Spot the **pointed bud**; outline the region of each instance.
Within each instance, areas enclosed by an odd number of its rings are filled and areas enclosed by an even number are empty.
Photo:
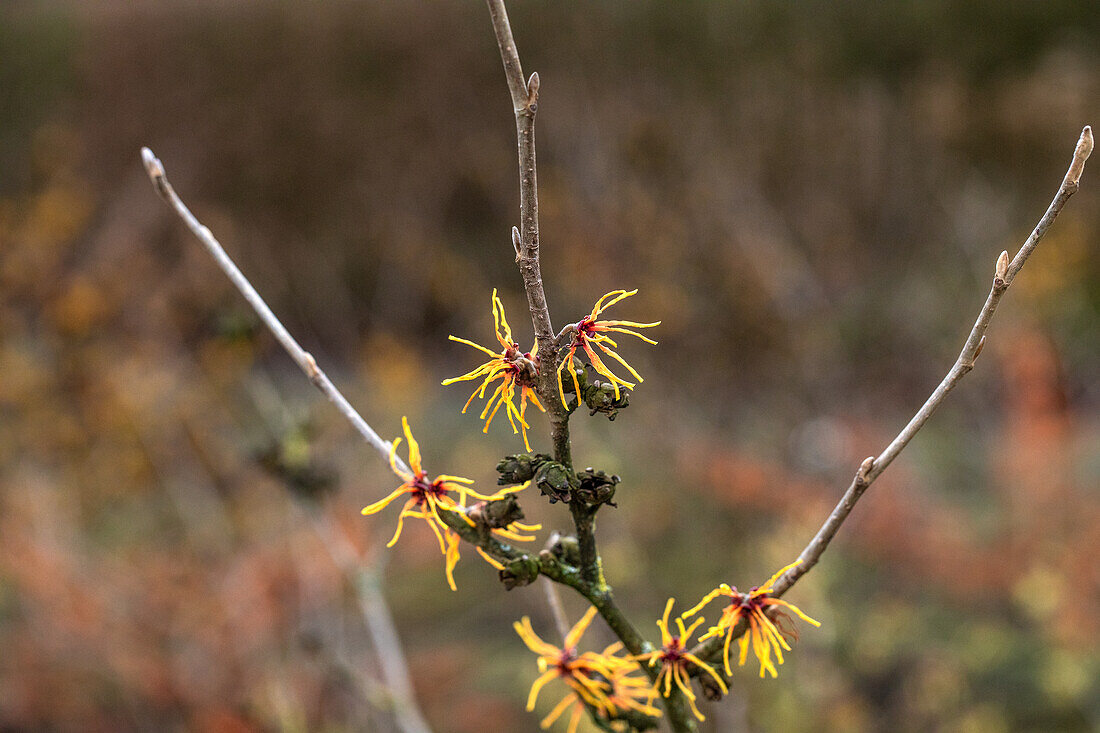
[[[972,361],[977,359],[977,358],[981,353],[984,347],[986,341],[986,337],[983,335],[979,341],[973,357],[972,356]]]
[[[1094,138],[1091,126],[1085,126],[1083,129],[1075,150],[1073,161],[1067,174],[1066,179],[1066,183],[1077,187],[1086,161],[1092,153],[1094,146]]]
[[[1004,281],[1008,272],[1009,260],[1009,256],[1007,251],[1002,251],[997,260],[996,265],[995,275],[998,280]]]
[[[159,160],[148,147],[142,147],[141,152],[142,160],[147,173],[151,180],[155,183],[157,179],[165,177],[165,172],[162,164]]]
[[[534,107],[537,103],[540,84],[539,76],[537,72],[531,73],[531,75],[527,83],[527,91],[528,95],[527,104],[529,108]]]
[[[513,226],[511,230],[512,243],[515,251],[517,263],[520,259],[521,255],[521,238],[520,233],[517,227]]]

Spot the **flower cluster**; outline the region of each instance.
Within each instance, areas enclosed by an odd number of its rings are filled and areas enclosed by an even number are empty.
[[[538,399],[535,391],[537,376],[537,358],[532,357],[531,352],[521,352],[518,343],[513,341],[510,327],[506,319],[503,305],[494,289],[492,295],[492,311],[496,337],[503,350],[499,353],[466,339],[450,336],[451,340],[468,345],[490,355],[490,360],[464,375],[444,380],[443,385],[484,378],[468,399],[462,410],[464,414],[474,398],[484,398],[487,388],[494,382],[501,380],[488,399],[479,418],[485,421],[483,432],[487,434],[490,424],[502,405],[515,434],[521,429],[526,450],[531,451],[527,436],[528,424],[525,417],[528,400],[544,413],[544,408]],[[519,391],[519,407],[515,403],[517,387]]]
[[[669,598],[662,619],[657,622],[662,637],[662,649],[632,657],[639,661],[648,661],[650,668],[660,663],[661,669],[656,678],[650,693],[650,701],[659,694],[667,698],[670,694],[673,681],[688,700],[694,714],[700,721],[706,719],[695,704],[696,696],[689,683],[689,665],[693,665],[711,676],[716,682],[723,693],[727,692],[726,684],[713,668],[688,650],[687,646],[692,633],[705,620],[701,617],[686,628],[681,617],[676,619],[679,634],[673,635],[669,629],[669,615],[676,599]]]
[[[784,662],[783,651],[792,651],[787,639],[797,640],[798,636],[791,623],[790,616],[783,609],[787,609],[808,623],[818,627],[821,623],[809,617],[794,605],[770,595],[777,580],[788,570],[798,565],[800,560],[780,569],[761,586],[751,588],[746,594],[724,583],[709,593],[694,607],[682,614],[683,619],[693,615],[718,596],[725,596],[730,599],[717,624],[700,637],[700,641],[725,635],[723,654],[726,675],[732,675],[730,659],[730,645],[739,622],[743,619],[748,623],[748,631],[739,638],[740,651],[738,664],[744,666],[750,644],[760,664],[760,677],[770,674],[773,678],[778,676],[776,665]]]
[[[419,444],[411,433],[407,418],[402,417],[403,432],[408,443],[408,472],[397,466],[397,450],[402,438],[394,439],[390,452],[390,468],[404,482],[386,497],[363,508],[362,515],[375,514],[402,496],[408,497],[398,516],[397,529],[386,547],[392,547],[401,536],[404,518],[423,519],[436,536],[441,552],[445,556],[446,576],[451,590],[457,590],[452,573],[459,559],[459,535],[448,527],[439,515],[441,511],[456,512],[472,526],[474,522],[467,516],[466,501],[470,497],[485,501],[494,501],[526,488],[527,484],[503,489],[492,495],[485,495],[471,489],[472,480],[458,476],[441,475],[429,481],[423,468]],[[538,525],[524,525],[517,522],[493,531],[506,539],[526,541],[534,538],[519,533],[540,529]],[[495,563],[489,556],[483,553],[484,557]]]
[[[615,398],[619,397],[620,386],[633,389],[636,385],[623,379],[612,372],[593,347],[619,362],[639,383],[645,380],[613,349],[619,346],[608,333],[626,333],[655,346],[656,342],[630,328],[655,328],[661,321],[651,323],[617,320],[598,320],[603,311],[618,302],[637,293],[637,289],[629,291],[621,290],[611,291],[600,298],[589,313],[573,326],[572,338],[557,370],[560,397],[564,406],[568,407],[562,382],[562,372],[568,368],[579,401],[582,392],[573,367],[573,359],[578,349],[583,350],[594,370],[608,379],[613,387]]]
[[[660,711],[650,705],[649,680],[636,674],[639,670],[638,664],[630,658],[616,656],[623,646],[620,642],[610,645],[600,653],[590,652],[578,653],[577,644],[597,612],[596,607],[590,607],[588,611],[566,635],[561,649],[544,641],[534,632],[528,616],[514,624],[514,628],[530,650],[538,655],[537,663],[540,674],[531,687],[527,704],[528,712],[534,709],[540,690],[551,681],[559,678],[570,690],[541,722],[541,728],[549,728],[568,708],[573,707],[567,733],[575,733],[586,707],[610,721],[628,710],[655,717],[660,715]]]

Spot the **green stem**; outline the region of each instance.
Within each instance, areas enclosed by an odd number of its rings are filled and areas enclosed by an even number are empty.
[[[636,655],[647,653],[653,650],[652,645],[646,641],[617,606],[610,588],[605,585],[602,589],[596,589],[586,583],[575,587],[598,611],[601,616],[630,653]],[[669,697],[661,698],[667,714],[670,726],[675,733],[697,733],[697,726],[686,698],[678,688],[673,686]],[[655,682],[659,671],[657,667],[642,665],[642,670]]]
[[[576,530],[576,535],[580,557],[580,570],[585,581],[598,591],[602,591],[608,589],[602,568],[602,563],[597,550],[594,528],[595,522],[596,507],[590,507],[582,501],[574,499],[569,505]]]

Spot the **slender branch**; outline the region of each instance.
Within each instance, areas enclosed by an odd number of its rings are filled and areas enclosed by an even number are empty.
[[[392,704],[397,725],[403,733],[432,733],[416,702],[406,659],[400,643],[392,615],[380,588],[378,572],[368,564],[364,564],[358,551],[328,516],[317,512],[309,512],[314,528],[336,566],[354,586],[361,613],[371,637]]]
[[[161,161],[147,148],[142,148],[142,159],[148,175],[158,193],[170,205],[199,240],[279,342],[307,376],[338,408],[369,444],[389,461],[392,444],[380,438],[317,365],[315,359],[300,346],[270,309],[212,234],[193,214],[177,195],[167,178]],[[466,541],[479,547],[502,562],[526,561],[534,558],[500,541],[482,528],[472,527],[455,512],[440,512],[440,518]],[[579,589],[586,585],[577,570],[558,562],[546,552],[537,557],[539,572],[551,580]],[[394,456],[399,469],[408,470],[403,461]],[[556,388],[552,398],[544,401],[552,405],[557,399]]]
[[[1090,126],[1083,129],[1075,149],[1072,162],[1058,191],[1048,208],[1011,263],[1007,263],[1007,251],[998,258],[990,292],[955,363],[941,382],[906,426],[878,457],[870,457],[864,461],[841,501],[819,531],[799,556],[801,562],[776,582],[774,595],[781,595],[816,563],[862,494],[887,468],[940,406],[948,394],[972,368],[984,345],[985,335],[998,304],[1014,278],[1050,227],[1071,195],[1077,191],[1083,167],[1093,148],[1093,134]]]
[[[555,460],[572,469],[567,412],[556,397],[558,390],[556,371],[558,351],[541,276],[539,252],[539,233],[536,159],[534,129],[540,81],[537,73],[532,74],[529,81],[525,82],[521,64],[503,0],[486,0],[500,51],[516,120],[518,157],[520,180],[520,227],[512,229],[512,242],[516,252],[516,260],[523,280],[537,344],[537,356],[540,364],[539,395],[547,409]]]
[[[1053,223],[1068,199],[1077,191],[1085,162],[1093,151],[1094,141],[1091,127],[1086,126],[1079,137],[1070,166],[1057,193],[1035,228],[1010,263],[1007,252],[1002,252],[996,263],[991,289],[956,361],[944,378],[909,422],[879,456],[871,456],[864,460],[844,495],[816,534],[799,555],[799,564],[786,572],[774,585],[773,596],[781,596],[815,565],[864,492],[887,468],[940,406],[948,394],[973,367],[985,343],[985,335],[998,304],[1017,274]],[[712,639],[696,647],[695,652],[709,657],[720,651],[724,637]]]
[[[557,586],[547,578],[543,577],[541,584],[546,597],[547,604],[550,608],[554,623],[560,637],[564,640],[567,635],[570,628]]]
[[[311,354],[302,348],[273,313],[255,289],[231,259],[208,228],[197,219],[179,197],[167,179],[163,164],[146,146],[141,152],[146,171],[157,192],[175,211],[210,254],[283,347],[309,379],[339,410],[351,423],[369,445],[389,461],[392,445],[380,437],[354,408],[320,368]],[[403,461],[395,456],[396,465],[403,470],[408,471]]]

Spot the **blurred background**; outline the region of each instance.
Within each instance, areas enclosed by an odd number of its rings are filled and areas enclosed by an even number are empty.
[[[397,731],[384,667],[398,658],[379,641],[400,640],[425,719],[436,732],[535,730],[539,718],[522,710],[536,667],[510,625],[526,613],[547,639],[554,628],[538,586],[507,592],[468,546],[450,592],[433,536],[418,522],[387,552],[397,508],[364,519],[358,510],[398,485],[385,465],[305,380],[146,180],[137,151],[152,146],[183,198],[220,239],[274,309],[383,437],[396,437],[407,414],[431,472],[467,475],[489,489],[498,457],[523,449],[500,417],[487,437],[461,408],[472,387],[439,385],[482,361],[448,333],[491,344],[490,291],[498,287],[520,342],[532,341],[508,234],[518,215],[514,126],[501,64],[484,3],[7,1],[0,6],[0,731]],[[525,71],[542,77],[537,129],[544,274],[555,326],[581,317],[606,290],[639,287],[610,317],[661,321],[657,348],[624,338],[621,352],[647,378],[615,423],[581,414],[573,419],[576,462],[622,475],[617,508],[603,511],[599,528],[606,570],[628,615],[650,636],[667,596],[689,604],[720,582],[750,587],[796,557],[867,455],[881,451],[952,364],[987,292],[997,253],[1018,248],[1056,192],[1083,124],[1100,124],[1100,17],[1089,2],[922,2],[520,2],[509,4]],[[815,618],[775,682],[740,669],[728,700],[706,707],[708,731],[1088,731],[1100,728],[1100,173],[1096,164],[1002,305],[977,368],[862,502],[822,561],[787,597]],[[568,513],[528,495],[523,506],[545,531],[568,528]],[[598,620],[587,637],[594,648],[610,639]],[[559,698],[548,688],[537,712],[545,714]],[[549,446],[536,420],[535,450]],[[585,607],[567,594],[571,619]]]

